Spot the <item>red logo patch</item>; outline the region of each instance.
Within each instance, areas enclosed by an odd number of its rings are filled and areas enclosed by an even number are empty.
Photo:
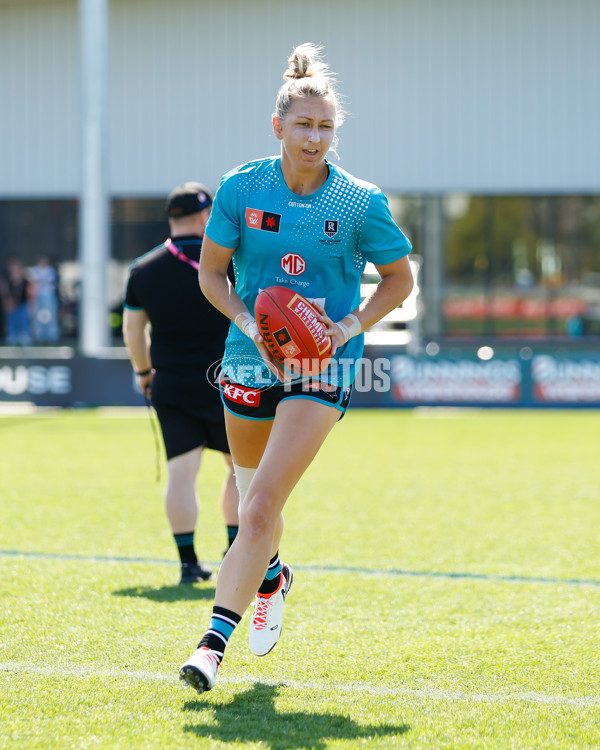
[[[246,222],[248,227],[260,230],[278,233],[280,228],[281,215],[256,209],[246,208]]]
[[[228,399],[237,403],[255,407],[259,406],[261,393],[260,390],[248,388],[237,384],[222,382],[224,396]]]
[[[281,267],[287,274],[293,276],[302,274],[306,268],[306,262],[300,255],[293,253],[288,253],[281,258]]]

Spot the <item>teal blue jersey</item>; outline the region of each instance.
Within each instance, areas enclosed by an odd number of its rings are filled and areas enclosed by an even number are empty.
[[[357,179],[338,167],[328,163],[329,175],[323,186],[315,193],[299,197],[287,187],[282,174],[280,157],[270,157],[239,166],[224,176],[218,189],[205,234],[219,245],[234,249],[233,260],[237,292],[252,313],[257,294],[269,286],[286,286],[323,305],[332,321],[338,321],[360,305],[360,280],[367,261],[380,265],[390,263],[410,253],[411,244],[393,220],[385,194],[374,185]],[[260,387],[273,383],[275,378],[263,364],[255,344],[232,323],[226,343],[223,371],[231,380],[249,387]],[[351,339],[335,353],[338,366],[333,365],[321,375],[321,380],[345,387],[353,382],[356,364],[363,354],[363,335]]]

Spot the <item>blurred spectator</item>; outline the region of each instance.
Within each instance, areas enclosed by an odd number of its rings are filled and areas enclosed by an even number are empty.
[[[568,317],[566,321],[566,327],[567,335],[571,338],[579,338],[583,333],[583,318],[579,315],[573,315]]]
[[[36,342],[56,342],[59,338],[58,315],[58,299],[57,295],[58,279],[57,271],[51,264],[47,257],[43,256],[38,259],[38,264],[31,268],[30,277],[32,282],[33,316],[33,334]]]
[[[6,265],[6,272],[0,283],[0,289],[3,307],[6,317],[6,344],[11,345],[29,345],[33,342],[30,329],[29,304],[30,284],[26,277],[21,262],[15,258],[8,258]]]

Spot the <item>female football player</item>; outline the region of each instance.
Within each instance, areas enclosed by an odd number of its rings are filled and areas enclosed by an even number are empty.
[[[282,511],[289,495],[348,406],[357,362],[364,351],[362,333],[396,307],[410,294],[414,282],[407,257],[412,246],[393,220],[385,196],[376,186],[355,178],[325,159],[329,150],[334,150],[343,113],[333,78],[316,45],[303,44],[292,52],[272,117],[274,135],[281,143],[281,155],[246,163],[223,176],[206,230],[198,278],[204,295],[233,322],[226,344],[221,391],[226,414],[226,425],[240,497],[239,533],[220,566],[211,621],[197,649],[179,671],[182,680],[199,691],[212,689],[228,640],[254,596],[255,600],[248,643],[254,655],[266,655],[276,644],[281,632],[284,600],[293,581],[292,569],[280,560],[278,552],[283,529]],[[269,355],[252,314],[259,291],[270,286],[290,286],[318,304],[331,341],[335,361],[314,383],[290,375]],[[361,303],[360,279],[367,260],[375,264],[381,278],[373,293]],[[236,276],[235,288],[227,279],[227,269],[232,257]]]

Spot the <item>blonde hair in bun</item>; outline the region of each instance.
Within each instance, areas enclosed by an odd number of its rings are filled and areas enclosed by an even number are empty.
[[[288,60],[287,68],[283,75],[284,83],[280,88],[277,95],[274,115],[283,121],[290,110],[292,102],[297,98],[313,96],[331,100],[334,105],[336,114],[335,121],[335,127],[341,126],[345,114],[341,105],[339,95],[336,89],[336,78],[331,72],[328,65],[322,60],[322,46],[311,43],[303,43],[295,48]]]

